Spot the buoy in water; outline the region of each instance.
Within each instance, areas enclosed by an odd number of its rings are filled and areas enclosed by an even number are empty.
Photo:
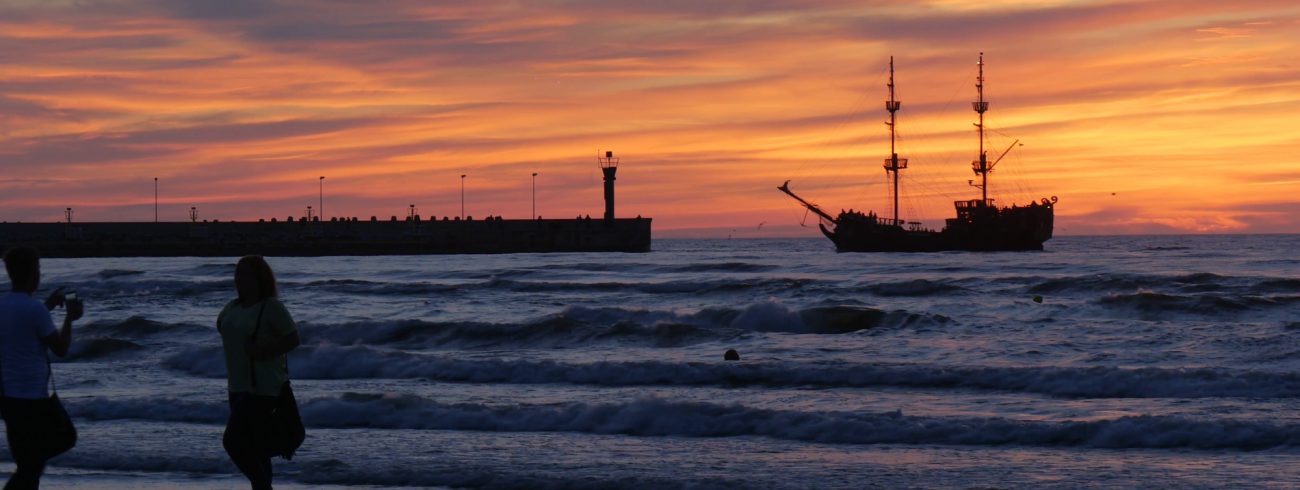
[[[741,359],[737,351],[733,349],[728,349],[724,354],[724,360],[729,361],[737,361]]]
[[[1040,305],[1043,301],[1043,299],[1041,295],[1037,295],[1032,298],[1032,300],[1036,303],[1040,303]]]

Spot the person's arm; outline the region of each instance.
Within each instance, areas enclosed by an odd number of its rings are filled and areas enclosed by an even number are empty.
[[[254,345],[251,340],[245,344],[245,349],[251,359],[255,361],[265,361],[286,354],[296,348],[301,344],[301,339],[298,331],[295,330],[268,346],[261,347]]]
[[[56,356],[61,357],[66,356],[72,341],[72,323],[83,316],[84,310],[81,300],[68,300],[65,306],[67,311],[61,328],[55,332],[42,338],[42,343],[52,351]]]

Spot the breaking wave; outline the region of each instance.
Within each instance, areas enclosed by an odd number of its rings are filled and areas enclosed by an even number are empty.
[[[161,295],[186,297],[220,291],[234,293],[233,279],[203,281],[199,280],[151,279],[131,280],[142,275],[131,271],[116,271],[124,273],[107,276],[103,281],[75,281],[64,284],[70,289],[74,289],[85,298],[102,298]]]
[[[79,337],[69,348],[66,356],[60,358],[51,356],[51,360],[55,362],[65,362],[95,360],[112,357],[122,354],[143,350],[143,346],[130,341],[108,337]]]
[[[555,315],[536,322],[517,324],[497,324],[473,322],[431,322],[419,320],[367,321],[338,324],[299,324],[305,339],[342,344],[398,344],[405,346],[452,348],[486,348],[503,346],[539,348],[562,348],[597,342],[615,342],[658,347],[673,347],[699,342],[740,337],[745,332],[732,329],[712,329],[671,322],[657,322],[647,326],[622,319],[610,325],[595,325],[562,315]]]
[[[339,324],[300,324],[305,339],[342,344],[401,344],[405,346],[473,348],[509,346],[540,348],[561,348],[597,342],[617,342],[664,347],[672,347],[694,343],[737,338],[748,332],[765,332],[811,334],[838,334],[884,328],[903,328],[916,325],[938,325],[950,321],[947,317],[913,313],[900,310],[887,311],[855,306],[828,306],[795,310],[775,301],[764,301],[742,308],[711,307],[692,313],[601,307],[574,306],[531,322],[515,324],[499,324],[476,322],[434,322],[419,320],[362,321]]]
[[[142,337],[179,330],[199,330],[204,328],[197,325],[184,323],[176,324],[151,320],[139,315],[134,315],[125,319],[117,320],[98,320],[87,324],[83,327],[78,327],[78,331],[117,336],[132,337]]]
[[[1256,285],[1254,289],[1261,292],[1300,292],[1300,279],[1273,279],[1263,281]]]
[[[689,314],[650,310],[635,310],[613,307],[594,308],[586,307],[568,307],[560,315],[587,322],[604,324],[628,321],[644,324],[666,322],[693,325],[709,328],[723,327],[760,332],[811,334],[837,334],[884,328],[902,328],[920,324],[937,325],[948,323],[950,319],[944,316],[914,313],[902,310],[886,311],[866,307],[841,305],[809,308],[798,310],[788,307],[775,299],[749,305],[745,308],[711,307]]]
[[[912,364],[830,364],[806,362],[747,362],[733,363],[642,361],[600,361],[588,363],[564,363],[546,360],[458,359],[357,346],[326,345],[300,348],[289,355],[295,379],[405,379],[420,378],[451,382],[529,384],[559,383],[614,386],[661,385],[695,386],[699,385],[793,387],[897,387],[989,390],[1032,393],[1069,398],[1204,398],[1219,397],[1300,398],[1300,374],[1204,369],[1078,367],[991,367],[965,368]],[[225,377],[224,362],[217,347],[190,348],[164,359],[165,366],[201,377]]]
[[[515,432],[572,432],[650,437],[719,437],[760,436],[776,439],[835,444],[920,444],[989,446],[1073,446],[1120,449],[1139,448],[1180,448],[1210,450],[1257,450],[1300,445],[1300,425],[1226,420],[1198,420],[1175,416],[1134,416],[1091,421],[1033,422],[1001,418],[909,416],[899,412],[809,412],[750,408],[743,405],[669,401],[652,397],[623,403],[547,406],[487,406],[473,403],[445,404],[418,396],[346,393],[337,397],[309,399],[299,403],[303,421],[308,427]],[[68,409],[73,416],[92,420],[143,419],[173,422],[224,423],[227,416],[226,403],[186,401],[170,398],[110,399],[96,398],[69,400]]]

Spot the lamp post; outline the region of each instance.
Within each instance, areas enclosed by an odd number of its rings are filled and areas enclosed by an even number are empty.
[[[319,192],[318,215],[323,218],[323,184],[324,176],[319,176]]]
[[[156,177],[154,178],[155,188],[155,223],[159,222],[158,221],[158,178]]]
[[[539,173],[532,173],[532,219],[537,220],[536,207],[536,194],[535,183],[536,177]]]
[[[461,206],[462,210],[461,215],[461,219],[464,220],[465,219],[464,190],[464,180],[467,175],[461,174]]]

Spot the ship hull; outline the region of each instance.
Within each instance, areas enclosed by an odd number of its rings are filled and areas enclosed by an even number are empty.
[[[943,231],[911,230],[893,224],[883,224],[876,220],[841,216],[832,230],[820,224],[820,229],[835,245],[839,252],[923,252],[964,251],[981,252],[1042,250],[1044,243],[1052,237],[1054,222],[1054,209],[1049,202],[1028,207],[959,209],[958,218],[948,220],[948,225]]]

